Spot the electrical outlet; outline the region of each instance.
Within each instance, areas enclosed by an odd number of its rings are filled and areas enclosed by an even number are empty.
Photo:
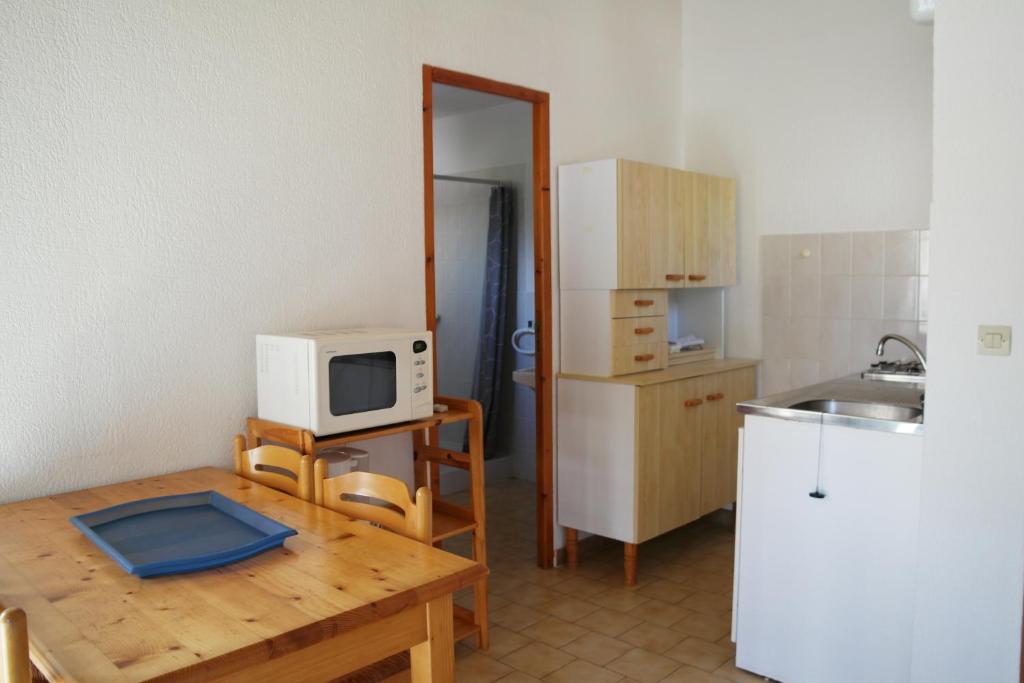
[[[1012,331],[1010,326],[979,325],[977,337],[978,341],[978,354],[983,355],[1006,356],[1010,355],[1011,349],[1011,339]]]

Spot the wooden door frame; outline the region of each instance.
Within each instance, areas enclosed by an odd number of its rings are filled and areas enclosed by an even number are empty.
[[[489,93],[532,103],[533,169],[533,225],[535,292],[535,354],[537,443],[536,454],[537,563],[542,567],[552,567],[554,560],[553,452],[552,320],[550,152],[549,127],[549,96],[546,92],[423,64],[423,132],[424,156],[426,328],[436,335],[436,298],[435,285],[432,86],[436,83]]]

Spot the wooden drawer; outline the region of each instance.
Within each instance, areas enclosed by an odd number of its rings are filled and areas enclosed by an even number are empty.
[[[667,343],[667,318],[663,316],[645,316],[641,317],[613,319],[612,324],[612,347],[617,348],[639,344]]]
[[[668,342],[656,342],[652,343],[637,344],[612,349],[612,374],[617,375],[662,369],[667,367]]]
[[[611,318],[625,318],[647,316],[665,316],[667,312],[667,290],[610,290],[610,296]]]

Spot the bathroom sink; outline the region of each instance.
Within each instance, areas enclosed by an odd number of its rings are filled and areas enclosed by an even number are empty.
[[[911,422],[920,421],[923,411],[920,407],[883,403],[848,400],[824,399],[811,399],[802,401],[789,405],[789,409],[881,420],[888,420],[904,422]]]
[[[535,368],[531,367],[512,371],[512,376],[513,382],[527,386],[532,389],[535,389],[536,383]]]

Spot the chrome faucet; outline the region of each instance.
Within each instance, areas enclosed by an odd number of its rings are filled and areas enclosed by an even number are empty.
[[[924,354],[921,350],[913,341],[901,335],[895,334],[885,334],[878,343],[876,350],[876,355],[880,357],[884,355],[886,341],[895,340],[905,345],[913,352],[924,371],[927,372],[926,359]]]

